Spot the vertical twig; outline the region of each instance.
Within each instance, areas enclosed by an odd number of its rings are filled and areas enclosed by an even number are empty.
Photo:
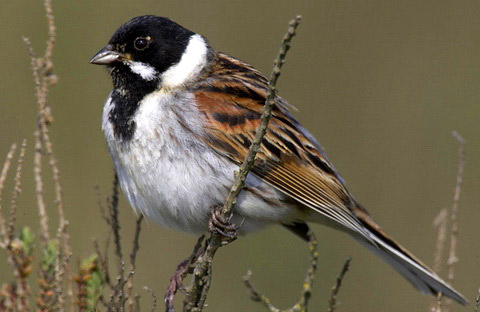
[[[105,258],[101,262],[105,275],[106,282],[112,290],[112,292],[106,305],[109,311],[125,311],[125,305],[128,300],[128,308],[131,312],[138,308],[138,298],[133,296],[133,284],[132,280],[136,267],[136,258],[140,247],[139,240],[143,216],[137,217],[134,239],[132,245],[132,250],[130,254],[131,270],[125,276],[125,263],[124,256],[122,251],[120,230],[119,213],[118,207],[119,203],[119,182],[118,177],[115,173],[113,181],[112,194],[108,201],[108,216],[103,218],[109,226],[114,239],[114,250],[119,266],[119,272],[115,283],[111,283],[109,275],[107,263],[108,250],[105,251]]]
[[[137,254],[140,248],[139,239],[140,238],[141,226],[144,217],[141,213],[137,218],[136,222],[134,238],[132,245],[132,250],[130,254],[130,259],[132,267],[135,269],[136,265],[136,260]]]
[[[434,254],[433,271],[439,273],[441,269],[443,254],[444,249],[446,240],[447,228],[448,211],[446,208],[441,210],[435,219],[433,223],[437,229],[437,240]],[[430,305],[429,312],[441,312],[441,307],[442,295],[440,292],[432,301]]]
[[[29,311],[30,308],[28,299],[29,291],[28,285],[25,279],[27,277],[23,274],[21,264],[18,256],[21,255],[21,247],[14,243],[14,236],[16,216],[19,196],[21,192],[21,178],[26,149],[26,140],[23,140],[18,158],[16,172],[14,180],[14,188],[12,192],[11,203],[5,239],[5,247],[7,251],[8,259],[13,268],[13,271],[16,282],[16,287],[15,291],[17,299],[16,300],[16,309],[19,311]]]
[[[447,262],[448,273],[447,277],[447,281],[452,285],[454,280],[455,267],[455,263],[459,261],[459,260],[456,254],[456,250],[458,238],[458,220],[459,205],[461,190],[463,179],[463,175],[465,164],[465,146],[466,142],[458,132],[454,131],[452,134],[455,139],[459,144],[458,155],[458,166],[454,191],[453,203],[450,214],[451,227],[449,256]],[[451,300],[447,300],[445,306],[447,311],[450,311]]]
[[[318,262],[318,254],[317,250],[318,244],[316,237],[312,231],[308,232],[310,256],[309,266],[303,285],[300,298],[291,308],[285,310],[281,310],[275,307],[269,298],[265,295],[259,292],[251,280],[252,273],[249,270],[243,278],[245,285],[250,292],[252,300],[262,303],[264,307],[268,309],[271,312],[306,312],[308,309],[308,302],[311,296],[311,291]],[[346,262],[347,268],[343,267],[346,273],[350,259]]]
[[[41,231],[41,242],[44,248],[50,239],[48,228],[48,220],[44,196],[44,190],[42,178],[42,152],[44,148],[48,157],[48,162],[52,172],[54,188],[54,202],[57,208],[59,219],[59,224],[57,230],[57,238],[59,242],[57,254],[57,259],[55,277],[59,303],[59,310],[64,311],[67,307],[64,300],[64,287],[69,300],[70,307],[73,311],[74,303],[72,272],[70,262],[72,253],[69,241],[69,235],[67,230],[68,222],[65,217],[63,201],[63,194],[61,185],[60,172],[53,150],[53,145],[49,135],[48,124],[53,120],[48,105],[47,98],[49,87],[55,84],[57,80],[56,75],[52,74],[53,68],[52,57],[56,39],[56,29],[51,0],[43,0],[48,26],[48,36],[44,56],[40,58],[37,57],[28,38],[23,38],[26,44],[30,55],[38,107],[37,122],[37,126],[34,134],[35,141],[34,171],[36,186],[37,202],[39,211]]]
[[[289,24],[288,30],[283,39],[280,50],[274,63],[274,65],[268,84],[268,92],[261,118],[261,122],[255,132],[255,136],[243,163],[242,164],[238,173],[235,173],[235,181],[225,201],[222,211],[223,215],[230,219],[236,200],[244,186],[246,178],[254,164],[257,152],[260,148],[262,140],[267,131],[269,122],[272,114],[272,110],[275,104],[276,92],[277,94],[276,85],[281,73],[281,68],[285,62],[286,55],[291,46],[291,41],[295,34],[296,29],[300,23],[301,19],[301,16],[296,16]]]
[[[254,163],[256,155],[260,147],[262,139],[266,133],[274,104],[276,95],[276,84],[281,72],[281,68],[285,61],[286,55],[290,47],[290,43],[301,20],[301,16],[297,16],[289,24],[288,30],[282,41],[281,48],[275,61],[273,70],[268,85],[268,93],[261,117],[261,122],[256,131],[255,136],[243,163],[240,168],[239,172],[235,172],[235,181],[229,193],[221,210],[221,217],[226,220],[230,220],[232,215],[234,206],[237,198],[243,188],[247,176]],[[215,253],[222,244],[223,239],[221,235],[213,232],[208,241],[204,254],[198,260],[195,266],[190,289],[184,301],[183,307],[183,311],[202,311],[205,300],[209,289],[211,278],[211,266]]]
[[[53,50],[55,45],[56,39],[56,29],[52,5],[52,0],[45,0],[44,2],[44,6],[46,13],[47,20],[48,26],[48,35],[45,53],[44,59],[51,60],[53,54]]]
[[[126,296],[124,288],[126,282],[125,277],[125,262],[123,256],[121,245],[120,225],[119,218],[119,212],[118,208],[119,202],[119,182],[117,174],[115,173],[113,182],[112,193],[109,204],[110,214],[110,220],[109,222],[113,233],[115,249],[115,253],[119,262],[118,270],[117,282],[114,287],[112,296],[109,304],[116,310],[124,311],[124,304]]]
[[[349,268],[352,259],[350,256],[345,262],[340,273],[337,277],[335,286],[332,289],[331,296],[330,296],[328,312],[334,312],[337,306],[337,299],[338,293],[342,284],[343,279]]]
[[[458,157],[458,169],[456,179],[454,194],[453,203],[450,216],[451,225],[450,248],[448,262],[448,281],[451,285],[454,280],[454,266],[457,261],[458,263],[458,258],[456,254],[456,249],[458,238],[458,220],[459,205],[461,190],[463,179],[463,175],[465,163],[465,141],[458,132],[453,132],[452,134],[457,141],[459,145]]]
[[[38,107],[36,129],[34,132],[35,145],[34,156],[34,165],[35,187],[40,224],[40,243],[42,244],[42,248],[46,248],[48,240],[50,242],[50,236],[48,226],[48,216],[46,212],[46,206],[44,196],[44,190],[42,174],[42,160],[43,156],[42,137],[39,124],[43,122],[43,113],[41,112],[41,106],[38,102]],[[37,57],[33,49],[31,42],[29,38],[23,37],[23,40],[27,47],[30,56],[32,72],[34,80],[37,101],[40,102],[40,98],[42,97],[40,77],[37,59]]]
[[[154,312],[156,310],[157,304],[157,297],[154,291],[148,287],[146,286],[144,286],[143,289],[145,290],[151,295],[152,299],[152,305],[151,312]]]
[[[35,142],[34,161],[34,171],[36,190],[37,204],[39,216],[40,228],[40,242],[43,248],[46,248],[48,240],[50,242],[50,237],[48,225],[48,216],[46,210],[44,195],[44,191],[42,175],[42,146],[40,132],[37,128],[34,133]]]
[[[140,248],[139,239],[140,238],[141,226],[144,217],[141,213],[136,221],[135,231],[134,238],[132,245],[132,250],[130,256],[131,272],[136,272],[136,260],[137,254]],[[127,295],[128,299],[129,311],[133,311],[135,303],[133,293],[133,273],[127,283]]]
[[[456,254],[456,249],[458,238],[458,219],[459,205],[461,190],[463,179],[463,175],[465,163],[465,140],[457,132],[453,132],[453,135],[459,144],[458,159],[458,169],[456,179],[453,203],[450,216],[451,225],[450,248],[448,262],[448,279],[449,283],[453,283],[454,279],[454,266],[457,261],[458,263],[458,258]]]
[[[442,257],[445,245],[447,230],[447,225],[448,211],[446,208],[441,210],[435,219],[433,223],[437,229],[437,240],[434,255],[434,260],[432,268],[434,272],[438,273],[441,271]]]
[[[15,223],[16,219],[18,203],[18,198],[22,190],[21,187],[21,178],[26,149],[26,140],[23,140],[20,151],[19,157],[18,157],[16,173],[14,180],[14,188],[12,193],[8,224],[7,225],[7,234],[6,232],[7,246],[10,245],[14,238]]]
[[[56,250],[55,271],[55,277],[56,289],[55,289],[58,302],[58,307],[59,311],[65,311],[65,302],[64,279],[65,273],[63,260],[64,256],[63,248],[61,246],[61,231],[65,228],[57,227],[57,235],[58,245]]]
[[[2,193],[6,178],[7,178],[8,172],[10,168],[12,159],[17,148],[17,146],[14,142],[11,146],[3,165],[2,170],[0,174],[0,247],[6,248],[7,244],[7,231],[5,219],[3,215],[2,208]]]
[[[119,261],[123,261],[123,256],[121,244],[120,227],[118,206],[119,202],[119,182],[117,174],[115,173],[114,177],[112,190],[112,194],[109,205],[110,211],[110,224],[113,232],[115,247],[115,252]]]

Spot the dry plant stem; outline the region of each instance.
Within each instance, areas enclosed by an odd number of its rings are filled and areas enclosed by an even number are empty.
[[[125,264],[123,260],[120,263],[120,273],[118,277],[117,276],[117,281],[114,287],[108,303],[108,311],[123,312],[125,304],[126,298],[124,289],[126,282],[130,277],[133,273],[131,271],[125,279]]]
[[[454,280],[454,266],[457,261],[458,263],[458,258],[456,255],[456,249],[458,238],[458,219],[459,203],[463,179],[463,175],[465,163],[465,140],[461,137],[459,133],[453,132],[452,134],[457,141],[459,145],[458,157],[458,169],[456,179],[454,194],[453,203],[450,215],[451,227],[450,246],[448,262],[447,261],[448,269],[448,281],[451,285]]]
[[[222,213],[224,217],[230,217],[226,219],[228,220],[231,218],[232,212],[237,198],[244,186],[246,178],[254,164],[256,155],[260,147],[262,140],[266,133],[271,116],[272,110],[275,103],[277,81],[281,73],[281,68],[285,62],[286,55],[290,47],[290,43],[301,20],[301,16],[297,16],[289,24],[288,30],[283,39],[279,53],[274,63],[274,67],[269,80],[268,87],[268,92],[261,118],[261,122],[256,131],[255,136],[244,161],[238,173],[235,174],[235,182],[230,191],[223,206]]]
[[[48,224],[48,220],[45,207],[44,196],[43,182],[41,178],[42,158],[42,153],[44,149],[47,155],[53,178],[55,203],[59,217],[59,224],[57,230],[57,238],[59,242],[55,278],[57,284],[56,288],[59,293],[59,310],[63,312],[66,308],[62,290],[66,287],[66,292],[69,298],[69,303],[72,310],[74,303],[72,272],[70,262],[72,252],[69,243],[69,236],[67,230],[68,222],[65,218],[63,202],[63,196],[60,179],[60,173],[55,155],[53,151],[53,145],[50,139],[48,125],[52,120],[49,109],[47,105],[47,98],[49,87],[56,83],[56,76],[52,74],[53,66],[52,57],[56,39],[56,30],[51,0],[44,0],[44,6],[46,13],[48,28],[48,37],[44,56],[41,59],[36,57],[30,42],[26,37],[24,40],[29,50],[31,61],[38,107],[37,126],[35,133],[35,150],[34,169],[36,184],[37,199],[39,211],[41,230],[42,228],[41,240],[44,246],[49,239]],[[62,277],[66,275],[67,279],[66,286]]]
[[[59,311],[65,311],[65,303],[64,282],[63,284],[64,279],[65,271],[63,267],[63,249],[60,245],[60,239],[59,241],[58,247],[56,252],[55,267],[56,294],[58,302]],[[57,238],[61,236],[61,228],[57,228]]]
[[[252,300],[262,303],[270,312],[280,312],[280,309],[276,308],[268,297],[264,295],[258,291],[254,284],[251,281],[252,273],[251,271],[247,271],[247,273],[243,278],[245,285],[250,292]]]
[[[255,137],[250,147],[247,155],[238,173],[235,173],[235,181],[229,193],[221,210],[221,216],[226,220],[230,220],[232,215],[234,206],[237,198],[244,185],[247,176],[255,161],[256,155],[260,147],[261,141],[267,131],[268,123],[271,117],[272,109],[275,103],[276,89],[276,84],[279,77],[281,68],[285,61],[286,55],[290,47],[290,43],[301,20],[301,16],[297,16],[289,24],[288,30],[283,39],[279,53],[275,61],[273,70],[268,85],[268,93],[261,117],[261,122],[256,131]],[[195,266],[191,286],[183,304],[183,311],[202,311],[210,285],[211,277],[211,267],[213,258],[217,250],[224,241],[222,236],[217,233],[212,233],[208,241],[204,254],[198,260]]]
[[[91,239],[93,240],[94,248],[99,260],[99,264],[101,268],[101,270],[104,274],[105,282],[112,290],[114,287],[111,282],[108,265],[108,247],[104,248],[106,249],[104,255],[100,250],[100,248],[98,242],[96,238]],[[109,244],[109,237],[107,237],[106,243],[107,247]]]
[[[40,233],[40,242],[43,248],[46,248],[47,243],[50,239],[48,224],[48,216],[46,212],[46,206],[44,196],[44,189],[42,175],[42,163],[43,153],[41,128],[40,124],[44,122],[44,115],[41,108],[40,98],[42,97],[40,77],[37,58],[29,38],[24,37],[23,39],[26,45],[30,55],[32,71],[35,85],[36,96],[38,101],[38,107],[39,111],[37,117],[37,122],[36,129],[34,133],[35,144],[34,159],[34,170],[37,205],[39,213],[40,225],[41,230]]]
[[[134,238],[132,245],[132,250],[130,256],[131,272],[136,272],[136,260],[137,254],[140,248],[139,241],[141,229],[141,225],[144,218],[142,214],[140,214],[136,221],[135,231]],[[129,311],[133,311],[135,303],[133,293],[133,273],[128,280],[127,287],[127,295],[128,299]]]
[[[447,262],[447,270],[448,268],[447,281],[452,285],[454,280],[455,267],[455,263],[459,261],[459,260],[456,254],[456,250],[458,238],[458,219],[459,205],[461,190],[463,179],[463,175],[465,163],[465,141],[458,132],[455,131],[451,133],[459,145],[458,154],[458,166],[455,185],[454,190],[454,194],[452,207],[450,211],[450,223],[451,221],[449,254]],[[445,311],[450,311],[450,309],[452,302],[451,300],[446,300],[445,307]]]
[[[340,273],[337,277],[335,286],[332,288],[332,292],[330,297],[329,304],[328,312],[334,312],[337,306],[337,299],[338,293],[342,284],[342,282],[349,268],[352,259],[350,256],[345,262]]]
[[[37,205],[39,213],[40,229],[40,241],[42,248],[46,248],[48,240],[50,242],[50,237],[48,225],[48,216],[46,212],[46,208],[44,196],[44,191],[42,175],[42,145],[40,135],[40,131],[37,129],[34,134],[35,140],[34,165],[34,172],[36,189]]]
[[[446,208],[441,210],[433,222],[435,227],[437,227],[437,241],[434,254],[434,262],[432,267],[433,271],[438,273],[441,271],[442,257],[445,245],[446,239],[448,211]]]
[[[110,199],[109,206],[110,216],[109,223],[111,227],[114,239],[115,253],[119,262],[119,271],[117,279],[117,282],[114,286],[113,293],[109,303],[110,307],[113,311],[124,311],[124,304],[126,300],[126,295],[124,290],[124,286],[128,279],[125,278],[125,263],[123,256],[121,245],[121,241],[119,216],[119,212],[118,208],[119,204],[119,182],[117,174],[115,172],[114,177],[112,191],[112,195]]]
[[[44,58],[48,60],[50,60],[52,56],[54,47],[55,46],[56,36],[56,27],[55,25],[53,12],[52,5],[52,1],[50,0],[45,0],[44,2],[44,6],[46,13],[47,20],[48,26],[48,36]]]
[[[17,303],[16,309],[19,311],[30,311],[28,296],[29,296],[29,287],[25,277],[22,273],[18,256],[12,245],[14,238],[15,225],[18,202],[18,199],[21,192],[21,178],[26,149],[26,140],[23,140],[18,158],[16,172],[14,180],[14,187],[12,193],[10,210],[10,214],[7,226],[6,241],[5,242],[9,261],[13,267],[13,271],[16,282],[16,298],[17,296],[16,305]]]
[[[7,248],[7,234],[6,223],[2,211],[2,193],[3,189],[11,164],[14,154],[17,148],[17,146],[14,142],[11,146],[3,165],[2,170],[0,174],[0,248]]]
[[[17,212],[18,203],[18,199],[21,192],[21,177],[24,160],[25,156],[26,148],[26,140],[23,140],[21,147],[20,152],[18,159],[16,173],[14,180],[14,187],[11,198],[11,203],[9,215],[9,220],[8,220],[6,237],[7,241],[7,248],[10,248],[10,245],[14,238],[15,224]]]
[[[140,214],[136,220],[136,224],[134,238],[132,246],[132,250],[130,254],[130,259],[132,267],[135,269],[136,265],[136,260],[137,254],[140,248],[139,241],[141,230],[141,225],[144,218],[142,214]]]
[[[447,280],[452,285],[454,280],[455,267],[455,263],[459,261],[459,260],[456,254],[456,250],[458,238],[458,220],[459,204],[465,164],[465,146],[466,142],[458,132],[455,131],[451,133],[459,145],[458,154],[458,166],[454,191],[453,203],[452,207],[450,211],[450,220],[451,224],[450,235],[450,241],[449,254],[447,262],[447,267],[448,271]],[[445,309],[447,312],[450,311],[452,300],[448,299],[445,303]]]
[[[112,195],[110,201],[110,225],[112,229],[114,238],[115,248],[115,252],[119,261],[123,261],[123,255],[121,246],[120,225],[118,217],[119,217],[118,204],[119,206],[119,182],[117,174],[115,173],[113,182]]]
[[[252,300],[262,303],[270,312],[306,312],[308,309],[308,302],[311,296],[311,292],[314,278],[318,263],[318,254],[317,249],[318,243],[314,233],[310,231],[308,234],[310,255],[309,267],[304,281],[299,301],[290,308],[285,310],[281,310],[275,307],[269,298],[265,295],[259,292],[251,280],[252,272],[248,271],[243,280],[247,288],[250,292]],[[346,263],[348,269],[349,260],[347,260],[348,264]]]
[[[156,310],[157,306],[158,299],[154,291],[148,287],[146,286],[144,286],[143,289],[149,293],[151,295],[152,299],[152,305],[151,312],[154,312]]]
[[[441,210],[433,222],[434,226],[438,228],[437,233],[437,241],[434,254],[433,271],[439,273],[441,269],[442,257],[445,245],[447,233],[447,227],[448,211],[446,208]],[[442,297],[440,293],[436,298],[432,299],[429,310],[431,312],[441,312],[441,303]]]
[[[108,261],[108,243],[110,240],[110,235],[107,241],[105,253],[103,258],[96,243],[95,247],[100,258],[101,265],[105,274],[105,281],[110,287],[112,292],[109,298],[108,302],[104,302],[108,311],[125,311],[125,306],[128,300],[128,310],[133,311],[138,310],[138,300],[136,296],[133,296],[133,283],[132,279],[135,272],[136,260],[137,254],[140,248],[139,241],[143,216],[137,218],[134,238],[130,255],[131,270],[125,275],[125,263],[121,246],[121,240],[118,204],[119,206],[119,183],[117,175],[115,173],[113,181],[112,194],[108,201],[108,215],[105,219],[111,230],[111,234],[114,240],[114,251],[119,264],[119,270],[116,283],[112,283],[109,276]]]

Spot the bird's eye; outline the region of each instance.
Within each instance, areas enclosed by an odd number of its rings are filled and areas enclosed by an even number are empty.
[[[151,40],[150,37],[145,37],[147,38],[141,37],[135,39],[134,44],[135,49],[140,50],[140,51],[146,49],[150,43]]]

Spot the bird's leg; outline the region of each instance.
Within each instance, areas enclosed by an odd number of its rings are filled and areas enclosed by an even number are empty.
[[[227,243],[231,242],[238,237],[237,233],[237,229],[243,225],[243,220],[239,227],[231,223],[231,219],[224,216],[221,212],[222,206],[216,205],[211,208],[211,217],[209,221],[209,232],[216,233],[222,235],[227,241]]]

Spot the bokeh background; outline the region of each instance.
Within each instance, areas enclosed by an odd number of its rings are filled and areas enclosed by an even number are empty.
[[[472,302],[480,282],[479,174],[480,164],[480,2],[472,0],[460,1],[379,0],[375,1],[256,1],[250,0],[216,1],[94,1],[53,1],[59,36],[54,56],[55,70],[61,80],[51,91],[50,101],[55,119],[51,131],[61,171],[66,208],[76,259],[92,252],[91,237],[104,239],[107,233],[98,209],[94,186],[99,185],[105,195],[109,192],[112,178],[112,164],[104,143],[100,124],[103,103],[112,86],[104,68],[87,64],[90,57],[102,47],[120,24],[137,15],[154,14],[170,17],[182,25],[206,36],[213,47],[242,59],[268,74],[289,20],[298,13],[304,16],[279,83],[280,93],[300,110],[295,114],[323,145],[337,168],[347,180],[349,188],[385,229],[427,263],[431,265],[436,237],[432,222],[440,209],[451,206],[457,162],[457,145],[450,132],[457,130],[467,141],[467,161],[459,220],[460,228],[455,286]],[[251,301],[241,281],[242,274],[252,268],[254,281],[279,307],[287,307],[297,299],[308,258],[307,245],[280,227],[272,227],[262,232],[243,238],[220,250],[214,264],[214,280],[208,300],[209,311],[264,311],[263,307]],[[20,36],[29,36],[39,54],[44,48],[46,26],[42,1],[0,1],[0,153],[2,160],[11,143],[26,138],[30,141],[19,222],[36,227],[37,219],[31,172],[35,103],[29,58]],[[326,310],[331,287],[346,257],[353,256],[353,262],[340,293],[340,311],[425,311],[430,297],[419,294],[395,272],[344,235],[320,226],[313,226],[320,240],[320,266],[315,284],[311,311]],[[196,238],[187,234],[174,232],[149,222],[144,228],[136,276],[137,286],[148,285],[162,297],[169,278],[178,262],[189,255]],[[123,197],[120,210],[123,236],[128,243],[133,235],[134,214]],[[10,268],[0,260],[0,277],[9,277]],[[145,294],[145,309],[149,303],[149,295]],[[456,312],[467,310],[455,305]]]

